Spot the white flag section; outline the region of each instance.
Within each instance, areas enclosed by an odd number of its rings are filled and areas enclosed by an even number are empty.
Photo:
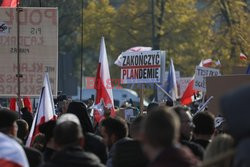
[[[95,104],[98,104],[103,102],[105,107],[111,110],[111,116],[115,116],[114,105],[112,88],[110,75],[109,71],[109,67],[108,62],[104,37],[101,38],[100,54],[98,67],[96,76],[95,85],[96,93],[96,97]],[[101,114],[103,113],[95,112],[95,117],[97,118]]]
[[[43,85],[41,93],[39,100],[38,108],[37,108],[36,112],[32,125],[28,138],[26,144],[26,146],[30,146],[34,137],[38,132],[38,126],[54,118],[55,114],[54,103],[51,89],[50,84],[48,73],[46,73],[45,76]]]
[[[20,144],[19,144],[13,139],[7,136],[2,133],[0,133],[0,144],[1,142],[0,151],[0,166],[3,167],[29,167],[28,161],[27,159],[24,151]]]
[[[135,47],[133,47],[129,49],[124,52],[123,53],[134,52],[147,51],[151,51],[152,49],[152,47],[137,46]],[[123,60],[122,56],[122,52],[118,57],[114,63],[115,64],[120,67],[122,66],[122,62]]]

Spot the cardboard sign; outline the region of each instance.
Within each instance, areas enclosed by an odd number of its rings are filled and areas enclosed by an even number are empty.
[[[195,90],[199,91],[206,92],[206,77],[211,76],[220,76],[220,73],[218,69],[216,69],[204,67],[197,66],[195,71],[194,88]]]
[[[20,35],[19,37],[20,47],[19,51],[20,55],[20,73],[22,74],[21,83],[21,96],[39,96],[42,86],[45,72],[49,73],[52,90],[52,95],[57,95],[58,48],[58,13],[56,8],[23,8],[19,15],[20,25]],[[16,8],[0,8],[0,80],[0,96],[12,97],[17,95],[17,54],[17,27]]]
[[[121,76],[121,81],[123,84],[138,83],[158,83],[162,82],[163,76],[165,72],[165,53],[166,52],[157,50],[155,51],[135,52],[126,52],[122,53],[122,57]]]
[[[211,101],[208,106],[208,110],[216,115],[219,113],[220,113],[220,109],[219,105],[220,99],[224,94],[230,91],[232,91],[241,87],[241,86],[250,85],[250,75],[229,75],[227,76],[208,77],[207,76],[206,82],[207,88],[207,92],[206,92],[208,99],[210,96],[214,96],[214,97]]]

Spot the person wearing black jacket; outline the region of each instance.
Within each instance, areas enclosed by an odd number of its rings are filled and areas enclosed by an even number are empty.
[[[85,145],[84,149],[89,152],[93,153],[98,156],[103,164],[106,164],[107,158],[107,153],[106,146],[104,145],[102,141],[102,137],[98,136],[94,134],[94,129],[91,122],[90,118],[87,111],[87,105],[81,102],[71,102],[68,107],[67,113],[71,113],[77,116],[81,124],[82,131],[85,137]]]
[[[84,144],[84,137],[79,120],[75,115],[71,114],[64,114],[57,120],[57,124],[54,130],[54,139],[57,151],[51,159],[50,161],[42,165],[42,167],[77,167],[81,166],[88,167],[105,167],[101,163],[99,158],[95,155],[91,153],[89,153],[83,150]]]

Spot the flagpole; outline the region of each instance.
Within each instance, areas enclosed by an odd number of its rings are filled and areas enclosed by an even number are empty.
[[[84,20],[83,16],[84,2],[84,0],[81,0],[82,4],[81,3],[82,8],[81,13],[81,45],[80,60],[80,102],[82,99],[82,94],[83,78],[83,18]]]
[[[21,113],[20,113],[22,105],[21,107],[21,92],[20,94],[21,85],[20,78],[22,78],[22,74],[20,72],[20,20],[19,22],[20,17],[20,13],[22,10],[23,9],[19,8],[19,4],[17,4],[16,11],[17,27],[17,72],[16,76],[17,78],[17,91],[18,89],[17,96],[17,100],[19,117],[21,117]]]
[[[144,97],[143,84],[141,84],[140,91],[140,113],[142,116],[143,113],[144,107],[143,100],[144,102],[144,98],[143,95]]]

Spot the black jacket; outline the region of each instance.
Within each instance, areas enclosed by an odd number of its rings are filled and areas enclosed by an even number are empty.
[[[81,149],[80,147],[76,146],[72,146],[68,148],[66,148],[64,149],[54,154],[54,155],[50,161],[42,165],[42,167],[83,167],[104,167],[104,165],[102,165],[98,157],[91,153],[86,152]]]

